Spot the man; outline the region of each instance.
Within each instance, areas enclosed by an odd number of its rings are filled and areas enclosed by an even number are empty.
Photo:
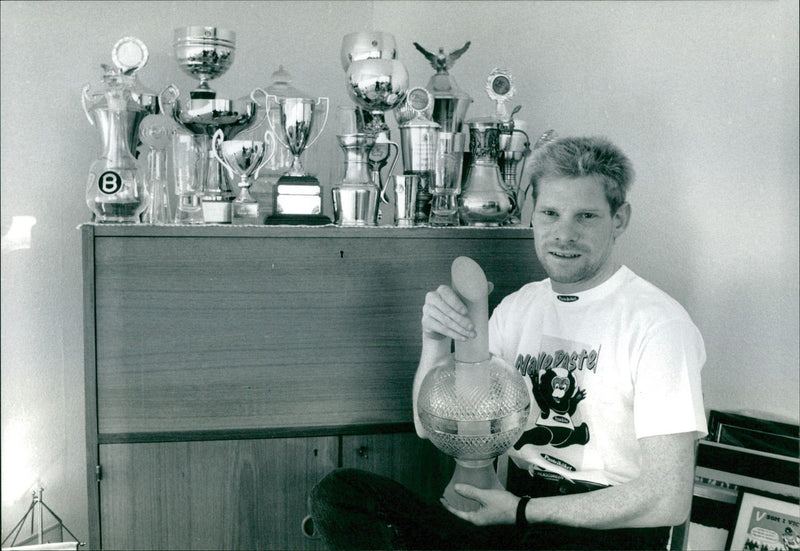
[[[367,547],[476,548],[664,549],[671,526],[686,521],[692,496],[695,440],[706,432],[699,374],[706,356],[701,336],[684,309],[674,300],[612,259],[614,244],[628,226],[632,209],[625,199],[634,174],[626,156],[608,140],[596,138],[563,138],[546,145],[532,161],[533,224],[535,251],[549,278],[528,284],[504,299],[493,312],[489,325],[489,349],[522,372],[534,398],[526,431],[509,452],[509,490],[482,490],[469,486],[457,486],[455,491],[481,504],[477,511],[466,512],[419,503],[388,481],[347,471],[321,483],[317,498],[354,491],[365,499],[359,522],[381,534]],[[427,437],[416,413],[416,397],[423,378],[433,368],[451,362],[450,339],[465,340],[476,336],[465,307],[448,285],[427,294],[422,316],[422,353],[414,384],[414,414],[418,435]],[[319,508],[320,529],[332,545],[354,546],[331,533],[331,509]]]

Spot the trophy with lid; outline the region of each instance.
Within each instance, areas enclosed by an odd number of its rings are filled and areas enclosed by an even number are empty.
[[[406,100],[395,112],[399,127],[404,174],[418,175],[418,185],[415,196],[415,206],[414,221],[417,226],[430,221],[431,193],[434,187],[434,179],[440,125],[430,120],[433,109],[433,95],[423,87],[414,87],[409,90]]]
[[[135,156],[139,142],[139,124],[150,114],[158,114],[160,109],[157,95],[138,84],[136,74],[148,61],[148,50],[140,39],[125,36],[115,44],[112,51],[112,59],[115,67],[103,65],[105,72],[102,82],[95,85],[86,84],[82,90],[82,106],[89,122],[100,131],[103,145],[103,154],[90,167],[86,192],[86,201],[97,222],[140,223],[140,216],[148,206],[150,198]]]
[[[382,172],[394,148],[394,156],[393,167],[399,151],[399,145],[391,140],[390,131],[385,119],[385,113],[396,108],[405,100],[408,89],[409,74],[403,63],[396,59],[397,52],[393,35],[378,31],[350,33],[343,38],[341,53],[342,66],[346,73],[346,83],[349,97],[363,111],[364,125],[364,132],[375,135],[375,143],[369,154],[369,163],[373,182],[382,191],[384,186]]]
[[[173,118],[181,127],[197,137],[201,144],[202,161],[205,165],[202,198],[202,208],[203,218],[206,223],[231,223],[231,205],[234,195],[225,177],[223,168],[212,151],[211,137],[220,129],[225,139],[232,139],[240,132],[255,122],[257,104],[249,98],[234,100],[219,98],[207,82],[224,74],[233,63],[235,50],[236,36],[233,31],[211,26],[190,26],[175,29],[173,47],[176,60],[183,71],[200,81],[200,85],[190,92],[188,101],[184,103],[178,99],[180,93],[174,85],[170,86]],[[179,196],[178,210],[196,208],[197,195],[193,193],[185,196]]]

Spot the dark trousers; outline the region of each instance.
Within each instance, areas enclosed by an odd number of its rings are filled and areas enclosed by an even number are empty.
[[[354,469],[339,469],[326,476],[312,491],[312,515],[316,529],[331,549],[453,549],[457,550],[478,549],[492,550],[513,549],[636,549],[665,549],[669,536],[669,527],[638,529],[595,530],[540,523],[521,528],[511,525],[478,527],[453,515],[438,502],[425,501],[399,483],[385,477]]]

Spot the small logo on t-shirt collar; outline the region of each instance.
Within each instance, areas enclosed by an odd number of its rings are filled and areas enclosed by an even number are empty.
[[[574,295],[557,295],[557,299],[563,302],[570,303],[579,300],[579,297]]]

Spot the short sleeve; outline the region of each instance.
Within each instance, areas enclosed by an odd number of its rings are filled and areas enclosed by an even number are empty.
[[[701,385],[701,370],[707,358],[702,337],[694,324],[688,319],[679,319],[660,324],[651,330],[641,346],[634,381],[634,424],[637,438],[696,431],[698,438],[706,436],[707,430]]]

